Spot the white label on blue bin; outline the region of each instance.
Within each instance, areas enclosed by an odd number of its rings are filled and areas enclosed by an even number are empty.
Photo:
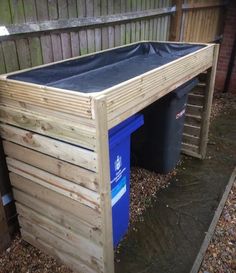
[[[115,187],[113,188],[111,193],[112,197],[112,207],[117,203],[126,192],[127,189],[126,184],[126,177],[123,177]]]

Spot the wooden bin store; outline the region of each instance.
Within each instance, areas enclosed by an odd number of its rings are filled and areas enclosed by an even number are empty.
[[[112,218],[110,188],[110,176],[108,130],[141,110],[194,77],[202,73],[202,82],[189,94],[183,138],[182,152],[200,158],[205,158],[211,104],[213,92],[218,50],[218,45],[212,44],[201,44],[201,48],[177,58],[167,63],[97,92],[84,93],[77,91],[17,79],[17,75],[23,71],[0,76],[0,131],[17,209],[21,232],[23,239],[40,249],[58,258],[63,262],[78,272],[89,273],[114,273],[114,256],[112,234]],[[102,52],[68,60],[56,63],[62,65],[75,60],[83,62],[107,54],[112,54],[114,48]],[[49,64],[32,69],[28,69],[23,72],[37,74],[43,69],[49,69],[53,64]],[[166,43],[159,42],[159,46],[182,47],[196,44]],[[142,42],[129,45],[136,47],[150,42]],[[115,49],[119,52],[126,51],[126,46]],[[112,61],[113,57],[108,59]]]

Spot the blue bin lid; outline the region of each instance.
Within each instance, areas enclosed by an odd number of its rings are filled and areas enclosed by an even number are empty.
[[[144,119],[143,115],[139,114],[137,114],[127,119],[109,130],[109,147],[111,148],[118,143],[122,141],[122,140],[130,135],[136,130],[144,124]]]

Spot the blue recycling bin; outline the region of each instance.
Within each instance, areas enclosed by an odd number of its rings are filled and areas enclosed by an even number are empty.
[[[127,231],[129,223],[129,215],[130,193],[130,144],[131,134],[141,126],[144,124],[144,120],[142,115],[137,114],[131,117],[109,130],[109,145],[110,167],[111,189],[111,193],[113,232],[113,243],[115,248]]]

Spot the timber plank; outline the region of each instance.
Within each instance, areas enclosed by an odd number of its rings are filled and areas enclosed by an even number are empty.
[[[81,258],[85,260],[89,257],[91,257],[99,263],[101,262],[102,258],[101,259],[102,249],[101,247],[90,240],[60,225],[51,220],[46,217],[19,203],[16,203],[17,211],[19,215],[20,221],[26,219],[26,221],[31,223],[44,229],[54,234],[63,240],[67,241],[70,244],[76,248],[79,253],[83,255]]]
[[[101,229],[101,216],[99,212],[89,207],[85,206],[70,198],[64,196],[60,194],[35,183],[28,179],[14,173],[9,173],[10,180],[13,187],[28,194],[34,198],[51,205],[57,208],[67,212],[92,225],[96,228]]]
[[[64,179],[51,174],[32,166],[24,163],[15,159],[7,158],[8,170],[30,180],[42,186],[65,196],[79,202],[80,203],[99,211],[99,205],[100,199],[99,195],[95,192],[85,188],[77,184],[71,182]]]
[[[19,216],[19,220],[21,228],[29,233],[34,235],[36,237],[41,238],[53,247],[62,251],[80,261],[81,263],[86,265],[98,273],[102,272],[102,266],[95,258],[91,256],[85,255],[85,253],[77,251],[77,247],[72,246],[68,241],[63,240],[54,234],[50,232],[38,225],[33,224],[33,223],[28,221],[24,218]]]
[[[53,118],[41,115],[37,113],[26,111],[22,111],[15,108],[7,107],[0,105],[0,121],[25,129],[32,131],[61,140],[87,148],[95,151],[95,130],[89,128],[83,125],[80,126],[72,123],[66,122],[60,119]]]
[[[13,193],[17,208],[18,208],[20,204],[26,207],[35,211],[35,212],[44,216],[58,224],[61,225],[67,229],[71,230],[76,233],[81,235],[100,245],[102,244],[101,239],[101,230],[86,222],[66,211],[44,202],[21,191],[13,187]]]
[[[35,151],[13,143],[7,141],[3,141],[4,153],[8,156],[46,171],[50,173],[68,180],[80,185],[86,188],[96,191],[99,189],[97,174],[95,173],[66,162],[41,153]]]
[[[63,251],[63,249],[58,250],[58,249],[48,243],[47,238],[40,238],[23,229],[21,229],[21,234],[23,239],[32,245],[51,256],[55,257],[61,261],[66,264],[76,272],[81,273],[81,272],[88,273],[97,273],[96,271],[92,269],[82,262],[77,258],[75,258],[68,254]]]
[[[66,161],[93,171],[97,171],[97,156],[94,152],[74,146],[70,144],[65,143],[37,134],[8,125],[0,124],[0,128],[1,136],[5,139],[21,145],[54,157],[58,159]]]

